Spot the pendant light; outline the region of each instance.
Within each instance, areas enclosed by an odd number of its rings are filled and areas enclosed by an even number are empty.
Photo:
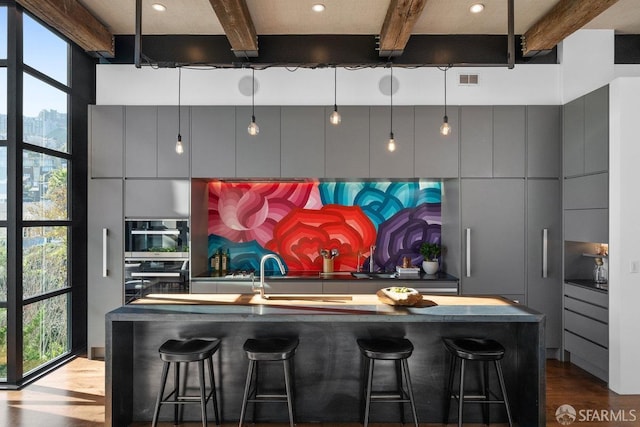
[[[252,112],[251,121],[247,129],[249,135],[254,136],[258,135],[259,131],[259,127],[256,122],[255,115],[255,106],[254,102],[255,92],[255,69],[252,68]]]
[[[390,69],[390,133],[387,148],[389,152],[394,152],[396,148],[396,143],[394,138],[393,127],[393,67],[391,64]]]
[[[184,148],[182,143],[182,139],[180,131],[181,123],[181,67],[178,68],[179,72],[178,97],[178,131],[177,140],[175,148],[176,153],[180,155],[184,153]]]
[[[334,66],[334,109],[332,113],[330,114],[329,119],[330,123],[335,126],[339,125],[341,122],[341,116],[338,111],[337,106],[337,67]]]
[[[446,92],[447,88],[446,79],[447,71],[450,67],[449,65],[443,69],[444,73],[444,113],[443,122],[440,128],[441,135],[446,136],[450,135],[452,129],[448,122]]]

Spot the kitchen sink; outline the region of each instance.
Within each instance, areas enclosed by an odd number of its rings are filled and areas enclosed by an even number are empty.
[[[265,299],[279,301],[277,300],[286,301],[308,301],[331,302],[337,302],[352,301],[352,296],[346,295],[275,295],[271,294],[266,296]]]
[[[351,273],[355,278],[362,279],[392,279],[397,278],[397,273],[393,272],[353,272]]]

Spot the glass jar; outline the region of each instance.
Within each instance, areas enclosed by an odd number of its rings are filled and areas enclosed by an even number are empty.
[[[607,272],[603,264],[602,258],[595,258],[595,266],[593,272],[593,279],[596,284],[603,284],[607,283]]]

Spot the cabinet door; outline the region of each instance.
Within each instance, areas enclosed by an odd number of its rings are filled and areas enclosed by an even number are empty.
[[[193,106],[191,110],[191,173],[194,178],[229,177],[236,177],[236,118],[236,112],[234,107],[213,106]]]
[[[123,235],[124,229],[122,212],[123,190],[123,179],[90,179],[88,184],[87,267],[87,344],[90,358],[103,356],[105,341],[105,314],[110,311],[122,305],[124,284],[123,264],[124,242]]]
[[[125,216],[128,218],[187,218],[189,215],[190,185],[188,180],[139,180],[131,179],[126,181],[125,192]]]
[[[316,177],[320,178],[324,177],[325,167],[325,122],[329,120],[324,107],[281,107],[282,136],[281,143],[281,177]]]
[[[89,105],[90,147],[90,163],[91,167],[90,176],[98,178],[114,178],[123,176],[124,124],[124,107],[120,106],[101,106]]]
[[[584,172],[588,173],[608,171],[609,121],[609,91],[607,85],[584,96]]]
[[[493,177],[493,108],[490,106],[465,106],[460,108],[461,173],[461,177]]]
[[[584,171],[584,97],[579,98],[563,106],[563,154],[564,176],[569,176],[582,175]]]
[[[526,115],[524,106],[494,106],[493,111],[493,177],[525,177],[525,121]]]
[[[562,212],[561,183],[557,180],[528,180],[527,186],[527,305],[536,310],[546,314],[546,347],[556,349],[561,347],[562,330]]]
[[[157,175],[157,107],[143,106],[127,106],[125,109],[125,177],[148,177],[155,178]]]
[[[393,122],[394,138],[396,142],[396,149],[392,152],[388,151],[388,144],[390,129],[390,107],[370,107],[370,116],[370,178],[409,178],[414,177],[414,114],[413,107],[393,107]]]
[[[415,106],[415,145],[414,168],[416,177],[458,178],[459,156],[458,107],[451,107],[447,109],[448,120],[452,130],[449,136],[441,136],[439,129],[442,123],[444,112],[442,107],[428,106]]]
[[[256,122],[260,128],[257,136],[248,135],[247,128],[251,120],[251,107],[236,107],[236,150],[237,154],[236,163],[237,177],[281,177],[281,171],[281,148],[280,144],[281,134],[280,107],[255,107]]]
[[[325,157],[326,161],[325,174],[326,178],[364,178],[369,177],[370,158],[369,153],[370,142],[369,133],[369,107],[340,107],[339,111],[342,117],[341,125],[335,126],[325,121],[326,142],[325,146],[326,152]],[[327,107],[324,114],[328,116],[333,109],[332,107]]]
[[[565,240],[580,242],[587,242],[608,243],[608,226],[609,222],[608,213],[608,209],[580,209],[576,210],[564,210],[564,226]]]
[[[180,130],[184,152],[183,154],[176,153],[175,149],[178,132],[178,106],[159,106],[157,112],[158,116],[157,143],[157,177],[182,178],[189,178],[189,158],[191,149],[190,146],[189,107],[180,107]]]
[[[561,176],[562,140],[562,114],[560,106],[527,106],[527,177],[542,178],[548,177],[553,178]]]
[[[524,249],[525,245],[524,202],[524,181],[519,179],[494,179],[490,180],[474,179],[463,179],[461,185],[461,210],[463,241],[463,268],[461,293],[466,294],[496,294],[501,295],[524,294]]]

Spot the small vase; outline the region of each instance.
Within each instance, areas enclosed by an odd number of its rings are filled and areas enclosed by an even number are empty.
[[[439,265],[438,261],[426,261],[426,260],[422,262],[422,267],[426,274],[431,275],[432,275],[438,272],[439,266]]]

